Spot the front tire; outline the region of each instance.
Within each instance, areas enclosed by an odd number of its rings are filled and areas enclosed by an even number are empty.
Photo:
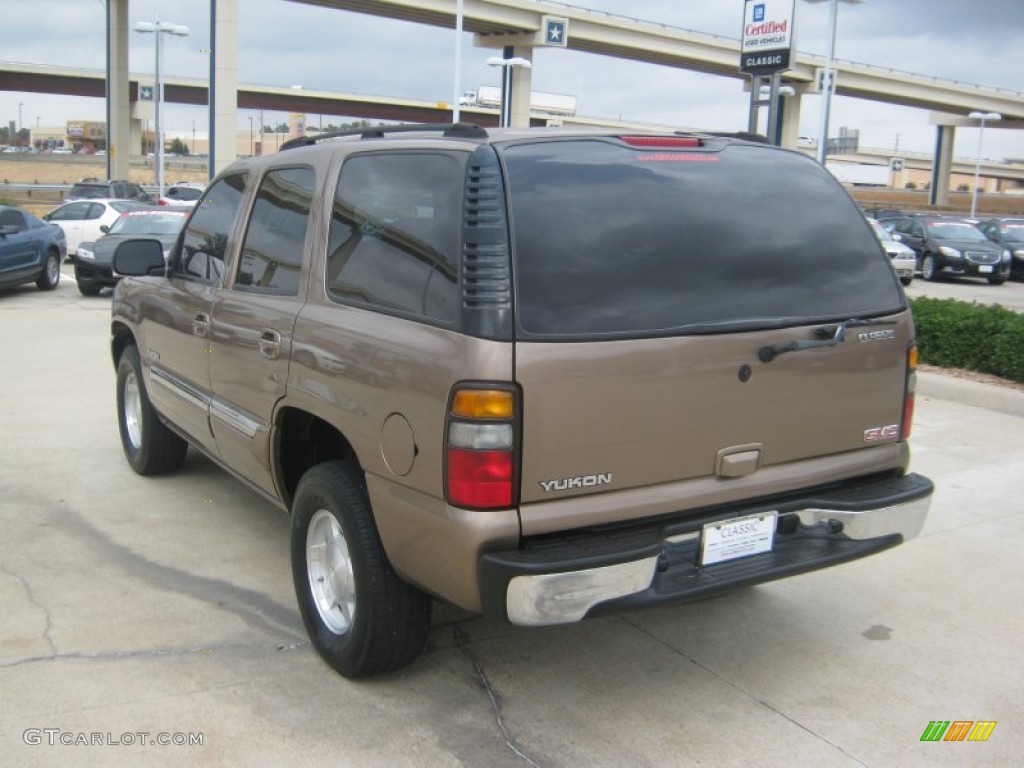
[[[122,352],[117,369],[117,403],[119,427],[122,445],[126,457],[133,470],[140,475],[152,475],[169,473],[181,468],[187,452],[187,443],[163,423],[150,403],[143,380],[138,352],[134,345],[130,345]]]
[[[47,252],[43,270],[36,282],[37,288],[45,291],[54,290],[58,286],[60,277],[60,258],[58,253],[52,249]]]
[[[388,561],[375,525],[362,475],[351,462],[335,461],[314,466],[301,478],[292,505],[291,558],[294,584],[302,618],[314,648],[329,665],[347,678],[359,678],[398,669],[412,662],[424,649],[430,623],[431,597],[399,579]]]
[[[926,281],[936,282],[941,279],[941,272],[933,255],[929,254],[924,257],[922,264],[922,276]]]
[[[77,284],[80,295],[92,297],[98,296],[101,290],[101,287],[94,285],[78,282]]]
[[[987,279],[990,285],[998,286],[1002,285],[1006,282],[1006,278],[1000,277],[989,277]]]

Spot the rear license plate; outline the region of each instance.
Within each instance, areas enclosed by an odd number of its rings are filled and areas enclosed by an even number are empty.
[[[701,542],[701,565],[710,565],[772,550],[777,513],[772,511],[746,517],[706,524],[703,528]]]
[[[983,265],[979,267],[979,273],[993,273],[993,266],[989,265]]]

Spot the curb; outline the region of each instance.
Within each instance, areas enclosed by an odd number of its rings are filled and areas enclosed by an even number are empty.
[[[1024,392],[993,384],[988,384],[936,373],[919,371],[917,375],[917,386],[916,391],[918,396],[956,402],[963,404],[987,409],[1018,417],[1024,418]]]

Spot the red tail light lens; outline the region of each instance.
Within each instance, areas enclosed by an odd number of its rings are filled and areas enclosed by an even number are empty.
[[[455,506],[474,508],[506,508],[513,505],[513,485],[514,467],[513,454],[509,451],[477,451],[449,448],[447,454],[448,501]]]
[[[445,428],[445,487],[446,501],[453,506],[474,509],[504,509],[517,504],[518,472],[518,390],[506,384],[487,383],[457,386],[452,392]]]

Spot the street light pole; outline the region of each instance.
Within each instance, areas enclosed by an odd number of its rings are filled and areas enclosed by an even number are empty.
[[[140,22],[136,24],[135,31],[141,33],[153,33],[155,37],[155,145],[157,172],[157,193],[159,197],[163,197],[164,181],[164,152],[163,129],[161,118],[163,95],[163,89],[161,75],[162,53],[162,34],[171,34],[177,36],[184,37],[189,34],[189,27],[162,21],[157,17],[154,23]]]
[[[974,219],[976,212],[979,178],[980,176],[980,167],[982,156],[982,150],[983,134],[986,121],[994,122],[1002,119],[1001,114],[993,112],[984,113],[979,111],[972,111],[967,117],[980,121],[974,178],[972,189],[972,199],[970,217]]]
[[[828,132],[832,95],[834,91],[834,58],[838,16],[838,4],[840,0],[804,0],[810,3],[829,2],[829,42],[823,79],[824,99],[821,114],[817,155],[818,162],[824,166],[826,159]],[[843,0],[841,1],[850,4],[856,4],[864,2],[864,0]]]
[[[250,124],[250,157],[254,156],[253,137],[253,116],[248,117]]]

